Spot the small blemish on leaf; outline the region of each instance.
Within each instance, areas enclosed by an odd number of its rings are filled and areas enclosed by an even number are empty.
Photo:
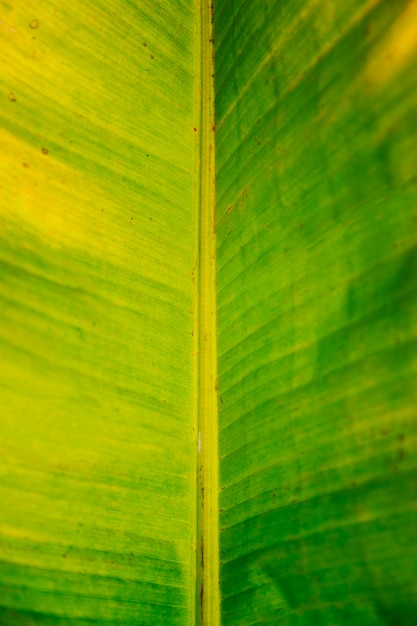
[[[11,91],[8,95],[8,97],[9,101],[14,102],[16,102],[16,97],[14,93],[12,92]]]
[[[27,169],[29,169],[29,167],[30,167],[28,163],[24,162],[23,164],[22,162],[22,166]]]
[[[41,150],[42,154],[47,155],[49,154],[49,152],[47,148],[43,147]]]
[[[144,48],[145,47],[147,47],[147,43],[145,40],[143,43]]]
[[[197,128],[195,127],[194,126],[192,130],[195,134],[197,132]]]
[[[150,58],[153,59],[155,58],[154,54],[150,54]]]
[[[38,19],[34,19],[29,23],[29,27],[32,29],[36,29],[39,28],[39,21]]]

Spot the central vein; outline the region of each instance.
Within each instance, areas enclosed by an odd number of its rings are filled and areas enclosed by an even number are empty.
[[[220,622],[219,591],[219,542],[218,505],[218,449],[216,319],[215,218],[214,122],[214,68],[213,45],[213,7],[209,0],[202,0],[200,17],[201,85],[200,153],[199,259],[198,318],[199,323],[198,338],[199,362],[198,441],[198,480],[199,490],[198,501],[197,608],[197,623],[201,626],[217,626]]]

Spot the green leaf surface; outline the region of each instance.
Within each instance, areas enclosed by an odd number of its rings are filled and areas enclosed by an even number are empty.
[[[415,626],[417,612],[416,407],[417,255],[417,2],[413,0],[215,0],[214,5],[188,0],[42,1],[0,2],[0,619],[0,626],[168,625],[243,626]]]
[[[415,69],[417,10],[416,2],[255,1],[247,3],[218,0],[215,16],[216,50],[216,157],[220,484],[220,572],[223,625],[275,624],[305,626],[415,624],[417,612],[416,487],[416,377],[417,291],[416,182],[417,75]]]

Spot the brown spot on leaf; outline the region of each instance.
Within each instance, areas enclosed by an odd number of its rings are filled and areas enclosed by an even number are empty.
[[[29,27],[32,29],[36,29],[39,28],[39,21],[38,19],[34,19],[29,23]]]
[[[11,91],[8,95],[8,97],[9,101],[14,102],[16,102],[16,97],[14,93],[12,92]]]
[[[41,151],[43,155],[47,155],[49,154],[49,150],[46,148],[44,146],[41,150]]]

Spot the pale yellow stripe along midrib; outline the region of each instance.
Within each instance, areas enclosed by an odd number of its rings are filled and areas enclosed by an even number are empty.
[[[198,210],[198,275],[197,280],[198,318],[196,323],[198,359],[198,470],[197,557],[196,623],[202,626],[220,626],[218,496],[218,437],[217,392],[216,271],[215,212],[214,89],[213,16],[213,6],[211,0],[203,0],[199,3],[200,77],[200,127],[195,129],[198,139],[199,165],[197,174],[199,178]]]

